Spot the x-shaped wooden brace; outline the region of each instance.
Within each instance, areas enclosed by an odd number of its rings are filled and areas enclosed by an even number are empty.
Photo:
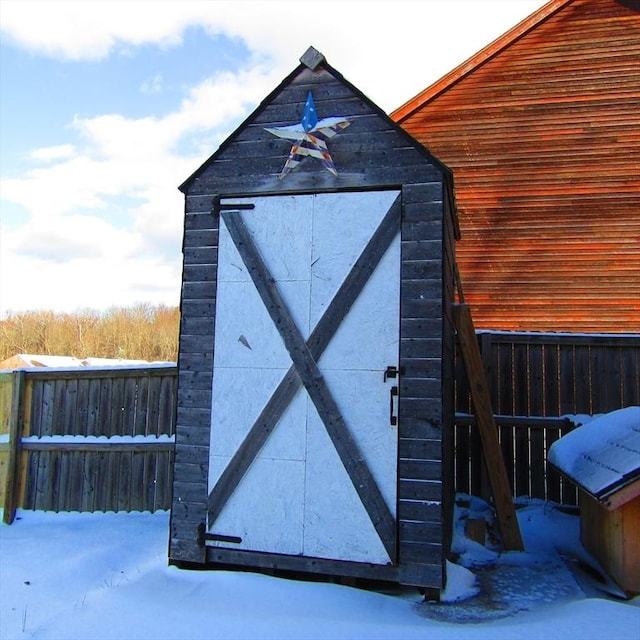
[[[237,485],[248,469],[302,384],[306,389],[371,520],[390,558],[395,559],[395,521],[318,367],[317,363],[336,331],[399,230],[401,200],[398,196],[351,270],[306,342],[300,333],[275,283],[238,211],[226,210],[221,213],[230,235],[291,357],[293,364],[265,406],[210,493],[208,500],[208,521],[210,526],[214,523]]]

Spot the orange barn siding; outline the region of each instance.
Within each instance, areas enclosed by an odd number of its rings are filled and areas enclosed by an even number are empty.
[[[466,300],[471,306],[476,328],[514,330],[640,333],[640,10],[630,2],[611,0],[554,1],[529,19],[531,27],[521,24],[473,59],[396,111],[392,117],[453,170],[462,237],[456,248]]]

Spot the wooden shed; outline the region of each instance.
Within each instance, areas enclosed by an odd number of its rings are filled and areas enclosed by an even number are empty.
[[[174,481],[169,562],[287,571],[385,580],[437,589],[443,587],[452,516],[453,327],[452,312],[456,226],[451,172],[310,48],[299,65],[180,188],[186,194]]]
[[[449,166],[456,176],[456,194],[462,237],[457,247],[457,260],[477,329],[614,333],[640,333],[640,22],[640,3],[636,0],[553,0],[392,113],[391,117]],[[421,59],[406,62],[411,74],[421,67]]]
[[[549,462],[576,484],[580,490],[581,539],[585,547],[598,561],[622,589],[630,593],[640,593],[640,473],[640,406],[631,406],[599,417],[578,428],[554,443],[549,451]]]

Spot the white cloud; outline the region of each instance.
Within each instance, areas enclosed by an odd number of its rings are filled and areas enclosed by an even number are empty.
[[[31,214],[27,222],[18,228],[2,228],[2,264],[0,270],[0,315],[10,309],[38,307],[60,309],[68,307],[69,296],[80,306],[102,307],[140,302],[177,304],[179,300],[183,197],[177,188],[215,149],[214,144],[197,155],[181,151],[181,140],[203,131],[217,146],[274,84],[275,78],[255,68],[235,75],[223,74],[191,89],[176,111],[164,117],[128,118],[118,113],[86,118],[75,117],[72,128],[78,136],[78,143],[34,150],[31,157],[51,164],[34,168],[19,177],[3,179],[0,185],[3,200],[20,205]],[[64,299],[52,293],[60,290],[61,282],[66,293]],[[124,196],[126,200],[120,211],[118,203]],[[20,273],[19,282],[10,274]]]
[[[113,112],[74,118],[67,133],[74,138],[57,146],[34,149],[30,157],[38,164],[19,176],[1,180],[2,199],[21,206],[29,213],[26,224],[1,228],[0,315],[8,309],[102,307],[143,302],[177,304],[179,295],[183,199],[177,188],[297,64],[298,58],[310,44],[326,54],[330,63],[387,111],[399,105],[544,2],[465,1],[393,2],[257,2],[229,1],[137,2],[1,0],[0,23],[4,36],[33,52],[67,60],[96,60],[149,42],[165,47],[178,45],[187,26],[199,25],[211,33],[242,39],[253,54],[245,69],[214,75],[188,90],[178,109],[162,117],[131,117]],[[164,79],[158,73],[141,86],[142,91],[160,91]],[[490,15],[490,28],[477,29]],[[62,296],[60,284],[73,293]]]
[[[191,26],[201,27],[213,35],[223,34],[243,41],[254,56],[254,61],[268,63],[279,77],[295,66],[298,58],[311,44],[324,53],[329,61],[384,109],[392,110],[545,3],[541,0],[411,0],[327,1],[323,3],[279,0],[194,0],[150,2],[146,0],[111,1],[41,0],[2,0],[0,27],[8,37],[26,49],[57,58],[71,60],[102,60],[115,51],[122,53],[144,44],[170,47],[180,45],[185,29]]]
[[[49,162],[68,158],[72,157],[75,151],[75,147],[71,144],[64,144],[60,145],[45,147],[33,150],[29,155],[32,159],[44,162]]]
[[[114,306],[130,306],[142,302],[177,305],[179,301],[180,281],[180,265],[164,263],[148,257],[142,257],[137,259],[121,260],[118,256],[97,260],[87,257],[72,257],[53,268],[50,262],[25,256],[14,256],[10,264],[21,277],[8,277],[4,268],[0,274],[0,304],[3,314],[29,309],[45,309],[68,312],[86,308],[101,310]]]
[[[3,0],[0,21],[3,30],[17,43],[24,47],[43,54],[69,60],[96,60],[105,58],[115,49],[152,43],[164,46],[174,46],[180,42],[183,29],[193,19],[189,11],[182,10],[192,3],[132,1],[118,2],[99,0],[82,1],[74,0]]]

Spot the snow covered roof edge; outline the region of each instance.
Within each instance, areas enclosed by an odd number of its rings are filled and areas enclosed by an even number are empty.
[[[632,406],[605,414],[576,429],[551,445],[549,452],[548,461],[581,488],[599,500],[604,501],[609,497],[640,479],[640,406]],[[640,482],[637,489],[640,496]]]

